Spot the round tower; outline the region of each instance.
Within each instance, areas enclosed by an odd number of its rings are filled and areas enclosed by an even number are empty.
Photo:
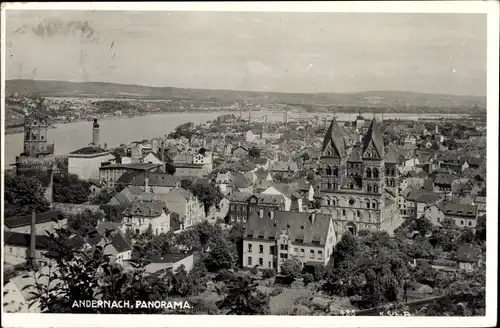
[[[99,146],[99,132],[100,134],[99,124],[97,119],[94,119],[93,124],[93,129],[92,144],[96,146]]]

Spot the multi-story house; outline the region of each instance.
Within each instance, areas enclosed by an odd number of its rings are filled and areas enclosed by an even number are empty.
[[[184,229],[201,222],[205,217],[204,204],[198,200],[199,199],[189,191],[182,188],[176,188],[165,194],[160,194],[154,195],[159,199],[165,203],[167,208],[170,212],[178,214],[180,221],[180,228]]]
[[[477,206],[472,205],[468,204],[463,204],[447,201],[445,200],[436,205],[432,205],[426,208],[424,215],[424,217],[428,219],[435,225],[439,226],[443,223],[445,219],[450,219],[459,227],[465,227],[475,229],[477,222],[478,215]]]
[[[228,217],[231,222],[246,222],[250,214],[261,210],[270,211],[285,211],[285,198],[281,195],[275,195],[255,194],[244,192],[235,192],[228,196],[229,206]]]
[[[263,191],[262,190],[261,194],[266,195],[278,195],[283,197],[285,201],[284,208],[285,211],[297,211],[301,212],[304,210],[303,206],[303,202],[302,195],[296,190],[295,190],[293,186],[289,184],[278,183],[274,183]]]
[[[124,212],[121,227],[122,232],[126,232],[129,228],[135,233],[145,233],[150,226],[154,234],[158,235],[162,233],[167,233],[170,229],[170,214],[164,202],[154,199],[145,200],[141,199],[134,200]]]
[[[270,211],[260,210],[251,214],[248,220],[244,235],[243,248],[243,266],[250,268],[256,267],[261,268],[275,268],[279,274],[282,265],[287,259],[296,258],[305,265],[318,263],[327,265],[337,240],[337,235],[330,215],[318,213]]]
[[[455,179],[454,175],[449,174],[441,173],[435,177],[434,182],[434,191],[440,193],[444,194],[451,195],[452,186]]]
[[[372,120],[364,137],[360,147],[347,143],[337,122],[334,117],[324,138],[320,160],[318,167],[318,172],[321,177],[322,211],[332,213],[335,221],[338,225],[339,231],[349,230],[355,235],[360,228],[380,230],[384,226],[398,225],[399,214],[396,202],[390,200],[385,189],[387,178],[394,180],[394,187],[399,185],[398,165],[395,156],[386,156],[383,139],[376,120]],[[386,164],[390,164],[387,169]],[[382,224],[384,220],[388,221]]]
[[[151,172],[156,172],[161,171],[161,164],[147,163],[123,164],[119,164],[103,163],[99,169],[99,179],[104,183],[106,187],[110,188],[114,188],[116,184],[122,176],[126,173],[133,175],[140,173]]]
[[[130,182],[128,186],[136,186],[141,188],[144,192],[155,193],[167,193],[176,188],[180,187],[181,178],[164,173],[151,173],[147,172],[144,174],[136,174]]]

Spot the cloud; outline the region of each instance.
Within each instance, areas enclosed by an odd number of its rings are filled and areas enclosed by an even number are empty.
[[[234,35],[238,38],[245,39],[254,39],[255,37],[251,35],[243,33],[239,33]]]
[[[58,19],[47,19],[49,20],[44,20],[40,23],[36,25],[29,24],[25,24],[15,30],[13,33],[23,35],[31,33],[38,37],[43,38],[70,37],[76,37],[81,38],[81,41],[87,42],[97,42],[98,34],[88,21],[71,20],[65,21]]]

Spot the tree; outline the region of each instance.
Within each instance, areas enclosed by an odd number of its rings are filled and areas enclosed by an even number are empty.
[[[205,212],[206,214],[210,207],[214,205],[218,205],[223,197],[222,193],[219,186],[212,183],[197,183],[190,188],[191,192],[204,204]]]
[[[249,150],[249,154],[248,152],[250,158],[259,158],[261,155],[261,150],[259,148],[253,147]]]
[[[98,212],[93,212],[87,209],[83,212],[75,215],[71,215],[68,219],[68,229],[77,234],[82,235],[86,235],[96,228],[98,223],[103,217],[102,213]]]
[[[174,235],[172,232],[162,233],[158,235],[153,235],[152,231],[146,231],[146,232],[135,237],[136,241],[133,247],[132,252],[132,259],[137,260],[141,259],[147,261],[151,260],[154,256],[166,254],[171,253],[175,253],[179,252],[174,240]]]
[[[188,190],[190,190],[193,184],[192,180],[190,179],[182,179],[180,182],[181,188]]]
[[[24,287],[30,290],[31,298],[31,305],[38,303],[43,313],[161,313],[162,309],[142,308],[136,308],[130,309],[73,307],[74,301],[80,301],[92,299],[110,300],[125,299],[130,299],[142,301],[163,300],[169,288],[157,277],[145,273],[144,262],[131,261],[132,270],[125,272],[121,266],[110,261],[110,256],[104,252],[110,241],[111,230],[105,233],[103,246],[97,245],[87,249],[80,249],[68,237],[72,233],[63,228],[47,234],[50,241],[50,250],[44,255],[49,259],[38,271],[31,273],[36,283]],[[90,237],[90,235],[84,236],[79,237]]]
[[[174,175],[176,171],[176,168],[174,164],[170,162],[166,162],[165,164],[165,168],[166,172],[167,173],[171,175]]]
[[[333,254],[333,264],[340,263],[344,261],[349,258],[354,257],[356,253],[359,249],[358,242],[354,236],[350,232],[346,232],[342,237],[335,247]]]
[[[205,261],[206,266],[209,272],[217,272],[223,269],[231,269],[233,266],[234,260],[232,256],[231,251],[227,243],[223,239],[219,239],[212,245],[209,253]]]
[[[286,260],[281,266],[281,273],[282,275],[291,279],[295,279],[301,276],[302,270],[302,265],[300,261],[294,258],[293,258]]]
[[[45,191],[40,182],[35,177],[17,176],[5,176],[4,185],[5,186],[4,193],[4,198],[5,204],[4,213],[6,217],[29,215],[34,211],[38,213],[49,210],[49,205],[44,196]]]
[[[485,242],[486,240],[486,215],[485,215],[478,217],[476,228],[476,239],[481,242]]]
[[[265,295],[257,289],[258,284],[250,276],[236,276],[235,278],[230,280],[227,285],[227,296],[221,301],[218,304],[219,309],[222,309],[223,313],[233,315],[262,315],[270,313],[269,302],[269,295]]]
[[[426,219],[428,218],[421,217],[421,218],[416,219],[416,230],[418,230],[419,231],[421,236],[426,236],[427,234],[428,233],[432,231],[433,226],[430,220]]]
[[[105,188],[101,189],[97,196],[92,200],[92,203],[96,205],[102,205],[106,204],[117,194],[117,190],[116,189],[108,188]]]
[[[90,188],[90,184],[87,182],[79,179],[77,175],[71,174],[55,174],[53,181],[53,197],[55,202],[66,203],[82,204],[87,202],[91,193]]]
[[[303,152],[305,153],[302,153],[301,157],[303,162],[306,162],[310,160],[310,157],[308,153],[307,152]]]

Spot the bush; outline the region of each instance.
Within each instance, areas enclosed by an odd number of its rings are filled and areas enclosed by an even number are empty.
[[[253,267],[250,271],[252,275],[257,275],[258,273],[258,269],[256,265],[255,267]]]
[[[232,281],[235,277],[234,273],[226,269],[223,269],[215,276],[214,281],[218,282],[220,281],[227,282]]]
[[[324,265],[320,263],[315,263],[317,264],[308,265],[304,267],[303,273],[306,274],[308,273],[312,275],[313,279],[313,281],[319,281],[325,279],[326,273],[326,269]]]
[[[294,258],[286,260],[281,267],[282,275],[286,277],[289,277],[294,279],[298,278],[301,274],[302,270],[302,266],[301,262]]]
[[[314,278],[312,274],[310,273],[306,273],[303,275],[303,279],[304,285],[308,285],[310,283],[314,281]]]
[[[276,296],[282,293],[283,291],[283,287],[279,286],[274,287],[270,294],[272,296]]]
[[[263,269],[262,272],[262,276],[264,279],[268,279],[274,277],[276,275],[276,271],[274,269],[270,268],[266,269]]]

